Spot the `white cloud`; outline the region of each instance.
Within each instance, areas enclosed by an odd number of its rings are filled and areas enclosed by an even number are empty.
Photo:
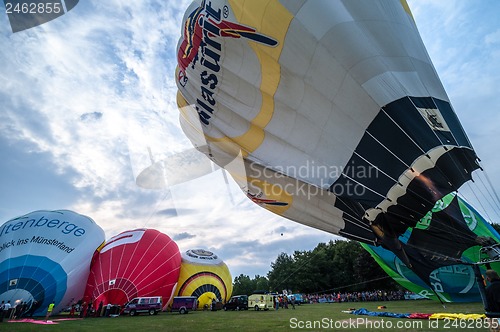
[[[500,29],[497,30],[487,35],[486,35],[484,39],[485,43],[489,45],[492,44],[500,44]]]

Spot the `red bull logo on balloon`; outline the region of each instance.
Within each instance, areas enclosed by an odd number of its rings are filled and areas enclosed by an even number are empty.
[[[194,10],[187,18],[184,24],[184,38],[178,50],[178,62],[179,66],[178,81],[181,86],[185,86],[188,80],[186,71],[190,66],[194,69],[197,65],[201,66],[200,75],[200,98],[197,98],[195,106],[202,124],[209,125],[209,121],[213,115],[216,102],[214,94],[219,82],[218,74],[220,71],[220,65],[222,45],[217,38],[242,38],[272,47],[276,46],[278,42],[272,38],[257,32],[256,29],[223,19],[223,16],[227,18],[229,9],[226,5],[224,8],[213,8],[211,2],[204,0],[199,7]]]

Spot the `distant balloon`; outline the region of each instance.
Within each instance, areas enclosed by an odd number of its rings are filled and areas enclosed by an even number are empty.
[[[179,275],[181,260],[181,256],[177,245],[169,236],[153,229],[138,229],[123,232],[109,239],[96,254],[92,265],[84,299],[87,303],[91,300],[96,308],[101,301],[106,304],[122,305],[138,296],[162,296],[164,308],[168,304],[174,292]]]
[[[176,292],[179,296],[194,296],[198,297],[198,307],[202,309],[205,305],[209,306],[213,300],[225,302],[230,299],[232,292],[232,277],[226,264],[213,252],[202,249],[194,249],[182,253],[182,262],[180,275]]]
[[[55,301],[54,314],[76,302],[82,298],[89,273],[92,256],[98,246],[104,242],[105,238],[104,232],[91,218],[66,210],[48,211],[40,210],[15,218],[4,223],[0,228],[0,301],[25,302],[30,306],[30,310],[36,315],[44,315],[50,302]]]

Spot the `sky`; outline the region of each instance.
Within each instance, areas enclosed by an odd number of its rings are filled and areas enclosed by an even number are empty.
[[[182,251],[197,248],[211,250],[225,261],[233,275],[266,275],[272,263],[281,252],[292,253],[296,250],[311,250],[319,243],[340,238],[330,234],[303,226],[277,216],[250,202],[231,179],[227,181],[220,170],[195,180],[156,190],[143,189],[136,184],[136,177],[153,162],[162,160],[192,148],[179,126],[175,84],[176,50],[183,13],[191,1],[164,1],[82,0],[75,8],[57,19],[29,30],[13,33],[3,8],[0,20],[0,223],[35,210],[67,209],[89,216],[103,228],[107,239],[125,230],[145,227],[158,229],[174,239]],[[452,104],[481,160],[489,180],[495,189],[500,183],[499,164],[500,111],[500,27],[497,15],[500,11],[500,2],[495,0],[408,0],[422,37]],[[486,218],[499,223],[500,218],[480,199],[476,208],[484,207]]]

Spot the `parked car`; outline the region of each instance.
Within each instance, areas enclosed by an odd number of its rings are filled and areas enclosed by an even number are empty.
[[[162,310],[162,296],[155,296],[153,297],[138,297],[133,299],[126,304],[125,305],[123,311],[124,314],[128,314],[131,316],[139,315],[141,313],[147,313],[150,315],[155,315]]]
[[[178,296],[173,298],[173,300],[170,311],[172,312],[177,311],[181,314],[186,314],[190,311],[196,310],[197,306],[197,297],[195,296]]]
[[[239,295],[231,297],[231,298],[228,302],[223,305],[223,308],[225,311],[230,310],[248,310],[248,296],[246,295]]]

